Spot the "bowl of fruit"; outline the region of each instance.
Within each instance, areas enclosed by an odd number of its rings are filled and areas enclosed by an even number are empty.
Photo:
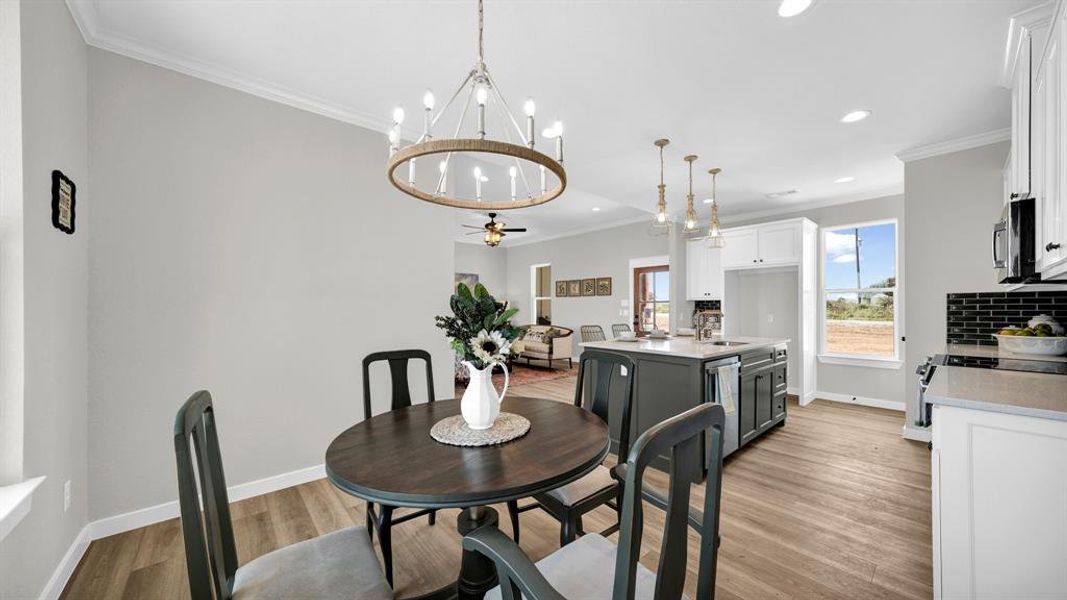
[[[1031,322],[1026,328],[1010,327],[999,330],[994,336],[1002,350],[1013,353],[1052,356],[1067,354],[1067,336],[1057,335],[1062,333],[1062,329],[1057,327],[1054,322]]]

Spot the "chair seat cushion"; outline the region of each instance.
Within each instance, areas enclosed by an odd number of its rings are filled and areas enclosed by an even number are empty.
[[[600,465],[590,473],[575,481],[545,493],[566,506],[572,506],[587,498],[605,489],[613,488],[617,485],[616,481],[612,478],[610,470],[606,467]]]
[[[587,534],[536,563],[537,568],[562,596],[569,599],[608,599],[612,597],[617,546],[599,534]],[[638,562],[634,599],[651,599],[654,595],[656,575]],[[487,592],[486,600],[499,600],[502,596],[499,586]]]
[[[358,525],[284,547],[255,559],[240,567],[235,574],[233,600],[286,599],[322,599],[345,598],[365,600],[391,600],[393,596],[364,527]]]

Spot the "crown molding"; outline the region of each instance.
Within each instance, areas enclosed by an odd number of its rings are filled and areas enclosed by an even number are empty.
[[[392,124],[388,117],[382,118],[371,116],[322,99],[286,88],[276,83],[247,76],[216,65],[186,56],[162,51],[147,44],[115,34],[101,26],[94,2],[90,0],[65,0],[77,27],[88,45],[183,74],[329,118],[379,132],[385,132]]]
[[[594,232],[626,226],[651,220],[652,213],[609,222],[592,227],[575,230],[527,240],[518,240],[508,245],[509,248],[541,243],[569,237],[573,237],[583,235]]]
[[[1039,27],[1046,26],[1051,22],[1056,10],[1057,0],[1053,0],[1046,3],[1035,6],[1012,16],[1009,22],[1005,53],[1005,57],[1000,80],[1002,87],[1012,88],[1012,81],[1019,53],[1027,33]]]
[[[983,146],[994,143],[1011,140],[1011,128],[1005,128],[983,133],[911,148],[898,152],[895,156],[904,163]]]

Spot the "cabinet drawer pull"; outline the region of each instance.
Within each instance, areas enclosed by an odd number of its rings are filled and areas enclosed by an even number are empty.
[[[1050,252],[1053,250],[1061,248],[1061,244],[1059,243],[1051,243],[1047,244],[1045,248],[1046,252]]]

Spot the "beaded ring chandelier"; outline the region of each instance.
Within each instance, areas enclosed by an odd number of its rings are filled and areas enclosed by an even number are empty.
[[[525,100],[524,109],[526,117],[525,130],[521,127],[504,100],[484,60],[483,43],[483,2],[478,0],[478,58],[474,66],[444,107],[434,114],[434,96],[428,89],[423,98],[424,114],[423,134],[413,144],[400,148],[401,126],[404,120],[404,109],[396,108],[393,112],[393,126],[389,133],[389,155],[386,171],[392,184],[403,192],[424,201],[457,208],[496,211],[529,207],[546,203],[560,196],[566,187],[567,179],[563,164],[563,128],[558,120],[541,134],[555,142],[555,158],[535,149],[534,117],[536,108],[532,99]],[[448,192],[450,172],[456,171],[456,155],[472,158],[482,163],[473,169],[474,198],[462,198]],[[490,180],[484,173],[494,164],[505,164],[510,182],[510,198],[482,198],[482,185]],[[455,105],[459,115],[451,137],[435,137],[432,133],[440,120]],[[499,132],[505,139],[487,138],[487,112],[494,107],[501,124]],[[423,161],[432,165],[420,175],[416,164]],[[473,105],[476,114],[468,125],[467,117]],[[466,95],[462,104],[455,102],[462,95]],[[465,174],[451,174],[454,181]]]

